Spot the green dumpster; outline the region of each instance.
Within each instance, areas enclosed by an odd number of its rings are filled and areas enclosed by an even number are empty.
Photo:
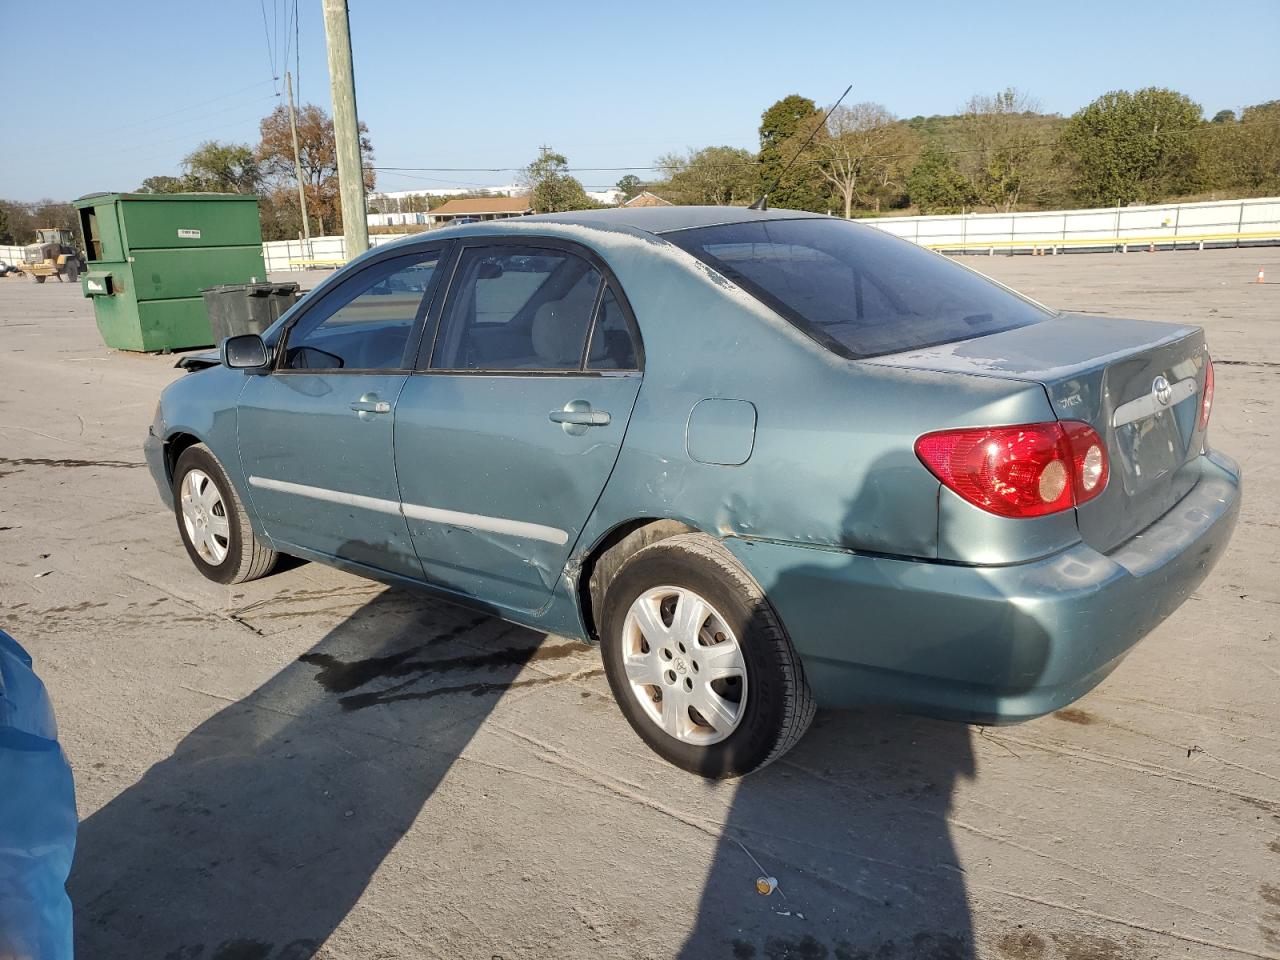
[[[76,201],[88,258],[88,268],[82,283],[83,294],[93,300],[98,327],[108,347],[136,351],[174,350],[215,344],[201,289],[220,284],[265,281],[257,196],[207,193],[159,194],[91,194]]]

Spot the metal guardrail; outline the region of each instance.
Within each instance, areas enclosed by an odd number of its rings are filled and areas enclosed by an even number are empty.
[[[1128,252],[1128,247],[1162,247],[1195,246],[1202,250],[1206,243],[1239,243],[1243,241],[1253,243],[1280,242],[1280,230],[1259,232],[1137,236],[1122,236],[1098,238],[1073,238],[1050,240],[997,240],[956,243],[920,243],[927,248],[941,252],[952,251],[986,250],[990,251],[1027,249],[1033,252],[1046,251],[1056,255],[1061,248],[1104,248]]]

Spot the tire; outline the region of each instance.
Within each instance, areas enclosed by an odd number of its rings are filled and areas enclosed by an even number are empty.
[[[39,275],[33,275],[33,280],[35,283],[42,284],[46,281],[46,277]]]
[[[605,671],[615,698],[631,726],[652,749],[674,765],[711,779],[748,775],[781,756],[798,742],[813,718],[815,704],[798,657],[759,585],[720,543],[702,534],[680,534],[645,547],[626,560],[606,588],[600,635]],[[696,633],[697,645],[686,643]],[[706,617],[696,602],[704,602]],[[712,718],[703,717],[699,704]]]
[[[204,444],[196,444],[183,451],[176,464],[173,482],[174,510],[181,539],[194,565],[206,579],[223,584],[242,583],[268,575],[276,564],[279,554],[266,546],[254,535],[241,500],[221,464]],[[184,505],[193,509],[193,516],[186,515]]]

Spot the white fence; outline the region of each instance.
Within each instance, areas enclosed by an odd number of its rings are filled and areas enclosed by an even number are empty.
[[[0,260],[12,265],[19,263],[23,260],[23,247],[19,246],[0,245]]]
[[[1058,252],[1072,249],[1093,251],[1159,247],[1235,246],[1280,241],[1280,198],[1251,199],[1045,212],[873,218],[858,221],[933,249],[956,252]]]
[[[312,267],[336,267],[346,262],[345,240],[343,236],[312,237],[308,244],[297,240],[263,242],[264,261],[269,272],[279,271],[302,270]],[[400,239],[407,234],[399,235],[382,234],[369,236],[371,246],[377,246]]]

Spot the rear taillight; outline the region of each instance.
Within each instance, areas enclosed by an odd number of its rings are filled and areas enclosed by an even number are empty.
[[[1210,417],[1213,401],[1215,384],[1214,379],[1214,367],[1211,359],[1206,352],[1206,367],[1204,388],[1201,401],[1198,425],[1198,429],[1202,431],[1207,427]]]
[[[1108,481],[1109,467],[1105,444],[1089,424],[1077,421],[1056,422],[941,431],[920,436],[915,445],[916,453],[927,468],[950,490],[984,510],[1006,517],[1025,518],[1052,514],[1084,503],[1101,493]]]

